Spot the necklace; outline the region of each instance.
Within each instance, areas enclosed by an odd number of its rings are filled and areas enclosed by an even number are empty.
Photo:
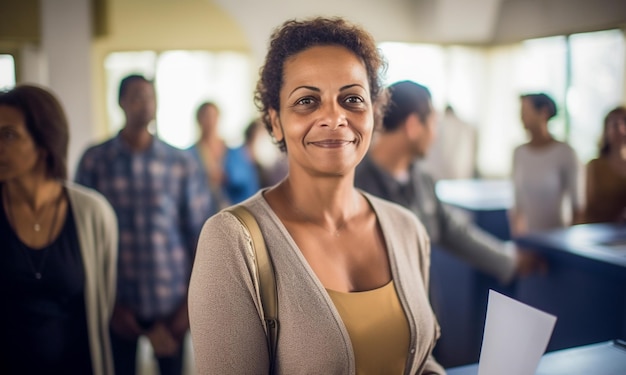
[[[48,247],[51,243],[54,232],[54,228],[56,227],[59,210],[64,194],[64,189],[54,203],[54,208],[55,206],[53,217],[50,228],[48,232],[48,238],[44,247],[41,251],[43,252],[39,263],[36,268],[30,251],[22,242],[17,235],[16,229],[14,229],[17,240],[21,245],[25,251],[23,252],[32,272],[37,280],[41,280],[43,268],[44,268],[48,253]],[[8,198],[8,191],[6,194],[3,188],[2,195],[3,202],[7,209],[9,224],[11,227],[11,223],[15,224],[12,210]],[[41,228],[40,223],[36,223],[34,228],[36,232],[40,232]]]

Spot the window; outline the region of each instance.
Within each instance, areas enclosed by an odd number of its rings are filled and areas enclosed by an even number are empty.
[[[15,62],[13,56],[8,54],[0,54],[0,90],[8,89],[14,87],[16,83]]]
[[[534,39],[513,45],[486,48],[397,43],[381,43],[379,47],[388,61],[387,83],[408,79],[426,85],[431,91],[435,108],[441,110],[445,104],[451,104],[462,119],[479,127],[478,172],[485,177],[509,177],[513,149],[527,140],[520,119],[520,94],[545,92],[557,102],[558,115],[550,121],[550,130],[557,139],[568,142],[576,151],[581,163],[585,163],[597,155],[597,147],[604,117],[609,110],[624,102],[626,42],[622,30],[604,31]]]
[[[124,121],[124,116],[118,104],[118,93],[119,83],[124,76],[134,73],[142,74],[149,79],[154,79],[157,99],[156,131],[163,140],[180,148],[187,148],[195,142],[198,136],[198,131],[195,116],[196,109],[203,101],[214,101],[220,108],[220,134],[229,145],[242,143],[244,128],[256,114],[253,104],[252,92],[251,69],[248,55],[232,52],[213,53],[204,51],[167,51],[160,53],[149,51],[111,53],[104,62],[107,78],[107,108],[112,132],[119,130]]]
[[[415,44],[395,43],[390,42],[386,43],[381,43],[379,47],[388,62],[388,68],[385,80],[385,84],[391,84],[398,81],[409,80],[419,83],[429,88],[432,96],[434,107],[439,108],[443,106],[444,94],[446,83],[445,58],[445,49],[439,46],[424,44]]]
[[[576,150],[581,161],[586,162],[598,155],[598,144],[601,135],[604,118],[609,111],[623,102],[624,95],[625,47],[624,34],[618,30],[605,31],[572,35],[570,39],[571,53],[571,84],[567,92],[567,107],[569,111],[570,123],[569,142]]]

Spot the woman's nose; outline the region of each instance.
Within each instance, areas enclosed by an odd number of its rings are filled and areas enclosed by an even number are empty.
[[[340,106],[337,102],[333,102],[327,104],[323,106],[321,113],[322,113],[322,117],[320,120],[320,125],[329,127],[334,130],[339,127],[344,126],[347,124],[345,109]]]

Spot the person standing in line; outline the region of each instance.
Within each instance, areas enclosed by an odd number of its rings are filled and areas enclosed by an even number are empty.
[[[202,224],[213,212],[208,187],[199,165],[187,152],[174,148],[150,133],[149,126],[156,115],[156,101],[153,83],[141,75],[130,75],[122,79],[119,90],[119,104],[125,114],[126,122],[122,130],[113,138],[87,149],[80,160],[75,181],[100,191],[110,201],[118,217],[120,234],[118,271],[117,298],[111,322],[111,334],[116,371],[117,375],[135,374],[138,337],[144,334],[150,340],[162,375],[182,374],[183,341],[189,326],[187,308],[188,283],[197,240]]]
[[[204,171],[211,194],[215,201],[217,207],[222,208],[229,206],[229,200],[224,191],[223,187],[225,180],[225,173],[223,165],[224,156],[227,150],[227,146],[221,138],[218,132],[219,116],[220,114],[218,106],[213,102],[204,102],[196,109],[196,120],[200,131],[200,135],[196,143],[187,149],[191,154],[199,163]]]
[[[512,235],[517,236],[529,233],[559,228],[581,222],[583,210],[581,182],[578,180],[581,167],[575,152],[568,144],[556,140],[549,132],[548,123],[557,113],[556,105],[552,98],[543,93],[521,95],[521,121],[530,138],[529,142],[519,146],[513,151],[512,174],[514,190],[514,205],[511,211]],[[569,209],[572,213],[567,218],[564,209]],[[569,208],[563,205],[569,201]]]
[[[203,166],[212,193],[221,208],[240,202],[254,194],[259,188],[259,177],[250,152],[246,144],[236,148],[227,147],[219,135],[218,130],[220,110],[214,102],[204,102],[198,108],[196,116],[200,130],[200,136],[197,142],[187,150]]]
[[[385,65],[372,36],[360,27],[340,18],[315,18],[305,20],[289,20],[273,33],[255,96],[265,126],[288,157],[288,174],[279,184],[260,191],[242,203],[255,217],[263,234],[275,273],[278,302],[278,334],[276,355],[272,358],[267,345],[254,263],[250,256],[251,242],[241,223],[228,212],[218,213],[209,219],[202,230],[191,280],[189,298],[192,337],[197,369],[200,374],[417,374],[442,375],[446,372],[430,355],[440,332],[428,299],[430,252],[428,236],[418,219],[404,208],[360,191],[354,187],[354,170],[369,148],[378,111],[384,109],[385,97],[380,75]]]
[[[287,173],[287,161],[284,154],[276,148],[271,137],[267,132],[261,118],[256,118],[249,123],[244,132],[244,143],[249,159],[255,167],[259,183],[259,188],[272,186],[283,180]]]
[[[440,201],[436,194],[434,179],[421,169],[419,162],[428,152],[436,134],[436,114],[432,106],[430,91],[424,86],[411,81],[400,81],[389,86],[390,104],[382,122],[382,129],[362,163],[357,167],[355,182],[357,187],[372,194],[399,204],[413,212],[424,224],[432,242],[469,263],[474,267],[497,279],[504,284],[509,283],[517,275],[526,275],[538,266],[539,259],[531,253],[517,250],[511,242],[502,242],[473,224]]]
[[[586,167],[586,203],[585,222],[589,223],[598,222],[626,222],[626,107],[621,106],[615,108],[608,113],[605,118],[598,157],[590,161]]]
[[[103,196],[95,191],[67,181],[67,151],[69,140],[69,128],[63,108],[55,96],[45,88],[31,85],[19,85],[0,94],[0,236],[2,243],[0,254],[0,294],[4,297],[0,312],[0,373],[8,375],[27,374],[114,375],[109,334],[109,323],[115,299],[118,226],[114,210]]]

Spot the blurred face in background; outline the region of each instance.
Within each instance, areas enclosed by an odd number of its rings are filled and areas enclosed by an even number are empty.
[[[135,128],[142,127],[146,127],[155,119],[156,113],[156,98],[153,84],[142,80],[138,80],[130,83],[124,95],[120,100],[120,105],[126,116],[127,126]]]
[[[618,111],[614,113],[608,118],[606,126],[606,136],[608,144],[612,147],[621,147],[626,145],[626,110]]]
[[[433,107],[431,102],[429,102],[429,112],[423,121],[417,113],[411,114],[407,119],[407,132],[409,141],[411,145],[411,150],[413,155],[419,158],[424,158],[428,154],[437,135],[438,117],[436,112]]]
[[[203,134],[216,134],[218,131],[219,115],[219,111],[217,107],[213,105],[207,105],[200,114],[198,118],[198,122],[200,129]]]
[[[523,125],[525,129],[530,130],[534,130],[541,126],[541,124],[547,121],[544,111],[537,110],[531,100],[527,98],[523,98],[521,101],[521,120]]]
[[[27,129],[24,116],[19,110],[13,107],[4,105],[0,105],[0,182],[4,182],[12,179],[21,177],[34,172],[39,168],[43,167],[43,158],[42,151],[38,149],[32,137]]]

